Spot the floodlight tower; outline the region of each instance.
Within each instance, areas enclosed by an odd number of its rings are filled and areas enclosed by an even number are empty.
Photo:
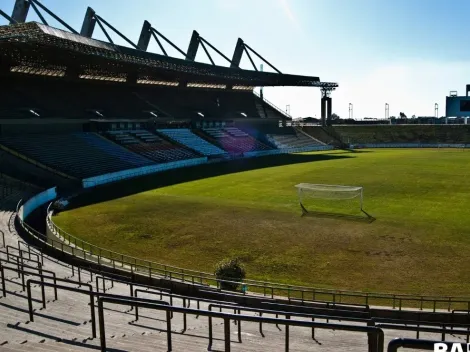
[[[349,103],[349,119],[353,119],[353,104],[351,103]]]
[[[331,123],[332,107],[332,103],[331,92],[335,90],[336,88],[327,84],[323,84],[325,85],[320,86],[321,94],[322,95],[321,102],[321,125],[324,126]]]
[[[390,120],[390,124],[392,124],[391,119],[389,117],[389,104],[387,103],[385,103],[385,119],[388,120],[388,119]]]

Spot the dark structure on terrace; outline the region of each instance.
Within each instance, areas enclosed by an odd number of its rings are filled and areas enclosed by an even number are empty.
[[[147,21],[143,25],[137,45],[90,8],[86,12],[81,31],[77,31],[37,0],[17,0],[11,16],[0,9],[0,15],[9,21],[10,25],[0,27],[0,76],[6,76],[11,72],[41,72],[46,75],[62,77],[70,81],[85,78],[119,82],[131,85],[142,85],[146,84],[201,88],[215,88],[229,91],[240,90],[251,90],[255,87],[278,86],[299,86],[320,88],[322,94],[321,115],[324,126],[331,119],[332,103],[330,93],[339,85],[335,83],[323,82],[317,77],[284,74],[242,40],[238,39],[232,58],[226,56],[194,30],[186,53],[180,49]],[[208,49],[211,49],[228,62],[228,67],[215,65]],[[262,72],[258,70],[253,60],[254,55],[276,72]],[[168,56],[162,42],[169,44],[182,55],[183,59]],[[211,64],[195,62],[196,54],[200,47],[207,55]],[[107,42],[91,39],[97,24],[108,40]],[[156,41],[163,54],[151,53],[147,51],[148,45],[152,38]],[[50,27],[44,15],[48,15],[65,27],[68,31]],[[240,62],[245,53],[255,70],[240,69]],[[131,48],[114,44],[110,32],[119,36],[129,44]],[[31,9],[36,12],[42,23],[31,22],[26,23],[28,13]]]

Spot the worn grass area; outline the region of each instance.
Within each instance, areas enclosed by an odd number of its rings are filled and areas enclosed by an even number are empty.
[[[59,226],[87,241],[119,252],[178,266],[212,272],[216,262],[223,258],[238,256],[242,258],[250,278],[321,287],[381,292],[446,295],[470,295],[467,258],[470,248],[470,184],[467,180],[470,168],[470,152],[444,150],[403,150],[364,151],[353,153],[338,152],[322,153],[323,157],[308,161],[290,165],[263,168],[201,179],[165,187],[64,212],[53,219]],[[342,218],[313,216],[301,217],[294,185],[301,182],[364,186],[365,209],[377,219],[371,223]],[[326,212],[357,214],[357,201],[311,202],[310,206]],[[198,169],[192,169],[193,176],[197,178]]]

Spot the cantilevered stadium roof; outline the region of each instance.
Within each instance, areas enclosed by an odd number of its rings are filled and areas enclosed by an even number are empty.
[[[320,82],[319,77],[314,77],[255,71],[218,66],[175,58],[121,46],[93,39],[35,22],[30,22],[4,26],[0,26],[0,62],[3,67],[33,66],[37,69],[55,69],[84,74],[90,74],[159,81],[204,83],[213,84],[222,84],[234,86],[293,86],[324,87],[329,84],[338,86],[334,83]]]

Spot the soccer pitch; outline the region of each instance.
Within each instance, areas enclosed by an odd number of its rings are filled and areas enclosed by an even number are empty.
[[[238,256],[246,264],[248,278],[311,286],[366,291],[442,295],[468,295],[470,291],[467,260],[470,247],[470,183],[467,179],[470,172],[470,153],[459,150],[402,149],[398,150],[363,150],[355,152],[338,151],[296,155],[296,164],[261,168],[239,172],[228,164],[228,174],[206,177],[208,168],[214,170],[221,166],[214,164],[177,172],[188,173],[196,180],[158,188],[148,191],[63,212],[53,218],[56,224],[81,239],[118,252],[185,268],[212,272],[215,264],[223,258]],[[364,186],[364,209],[377,219],[371,223],[346,217],[318,216],[302,217],[294,184],[307,183]],[[314,209],[332,213],[351,214],[358,211],[358,204],[351,201],[320,201],[312,199],[309,205]],[[261,158],[246,163],[263,163]]]

